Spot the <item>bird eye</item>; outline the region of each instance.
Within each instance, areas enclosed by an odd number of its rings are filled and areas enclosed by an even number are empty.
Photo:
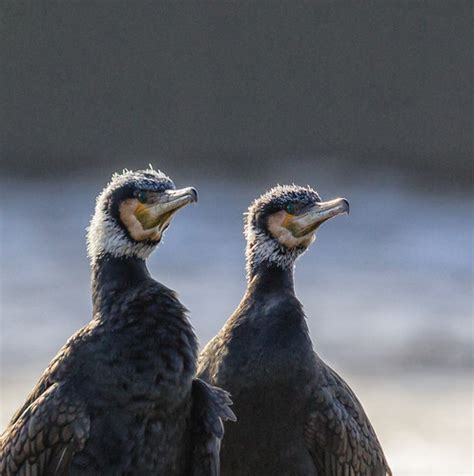
[[[147,196],[146,192],[142,191],[140,191],[136,194],[136,198],[140,201],[138,202],[145,203],[147,200]]]
[[[293,203],[288,203],[286,206],[286,211],[290,214],[294,214],[295,210],[295,204]]]

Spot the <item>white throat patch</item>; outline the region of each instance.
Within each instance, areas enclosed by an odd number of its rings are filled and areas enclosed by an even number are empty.
[[[87,249],[89,258],[92,262],[107,253],[115,257],[136,257],[144,259],[148,258],[158,243],[142,242],[132,242],[126,233],[104,209],[102,204],[98,199],[95,213],[87,230]]]
[[[306,247],[302,246],[287,248],[282,245],[274,238],[262,231],[254,229],[254,227],[246,227],[244,234],[247,240],[246,255],[246,264],[247,278],[250,279],[255,268],[262,263],[267,262],[284,269],[293,269],[296,259],[306,251]]]
[[[147,259],[158,243],[161,237],[153,231],[149,231],[150,235],[143,235],[143,241],[134,241],[110,214],[107,203],[112,193],[126,184],[130,184],[137,189],[143,188],[153,190],[162,190],[162,186],[168,189],[175,189],[174,185],[170,178],[158,170],[154,170],[150,164],[149,169],[136,171],[125,170],[120,174],[114,174],[111,180],[97,197],[95,211],[87,231],[87,249],[89,258],[93,262],[106,253],[110,254],[115,257],[135,257]],[[149,238],[157,241],[151,241],[145,238]],[[135,231],[140,231],[136,226]]]
[[[294,185],[277,185],[256,199],[249,207],[244,220],[244,235],[247,241],[246,254],[246,260],[247,278],[249,279],[257,266],[264,262],[271,263],[281,268],[292,269],[297,258],[304,253],[315,238],[314,232],[298,238],[294,236],[285,222],[288,218],[286,208],[288,204],[302,201],[307,203],[321,200],[316,191],[309,187],[302,187]],[[273,212],[269,217],[265,226],[268,231],[261,229],[264,225],[257,226],[258,215],[263,211],[268,204],[273,204]]]

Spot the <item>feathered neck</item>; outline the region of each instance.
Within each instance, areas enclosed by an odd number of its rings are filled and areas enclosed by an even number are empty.
[[[294,267],[281,267],[272,263],[264,262],[254,267],[248,278],[248,283],[247,292],[254,293],[263,293],[263,294],[279,292],[289,293],[294,295]]]
[[[249,283],[257,273],[267,269],[271,270],[277,268],[292,276],[296,260],[301,255],[306,251],[306,248],[300,247],[289,249],[280,244],[272,237],[265,232],[253,229],[246,229],[247,244],[246,249],[246,263],[247,279]]]
[[[101,309],[103,305],[119,293],[120,294],[127,292],[148,279],[150,279],[150,275],[146,265],[145,260],[135,257],[116,257],[106,253],[92,262],[92,274],[91,283],[94,312]]]

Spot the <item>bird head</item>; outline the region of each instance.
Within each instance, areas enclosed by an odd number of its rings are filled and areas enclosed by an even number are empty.
[[[304,252],[314,240],[316,231],[322,223],[342,213],[349,213],[349,202],[343,198],[338,198],[328,201],[322,201],[317,192],[311,188],[292,185],[282,186],[278,185],[267,192],[253,202],[246,215],[244,233],[247,240],[247,270],[250,276],[253,269],[261,263],[268,262],[284,268],[292,267],[296,258]]]
[[[172,180],[163,173],[150,168],[145,170],[131,171],[126,170],[121,174],[114,174],[110,182],[103,190],[97,198],[95,211],[88,230],[88,254],[92,260],[107,253],[117,257],[132,257],[147,258],[160,241],[164,232],[168,227],[175,213],[186,205],[197,201],[197,191],[191,187],[176,189]]]

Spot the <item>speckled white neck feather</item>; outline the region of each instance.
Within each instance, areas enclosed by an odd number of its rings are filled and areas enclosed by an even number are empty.
[[[149,169],[137,172],[126,170],[121,174],[114,174],[110,182],[97,197],[95,211],[87,231],[87,247],[88,255],[92,263],[103,255],[107,253],[115,257],[137,257],[143,259],[147,259],[158,244],[158,242],[145,241],[141,242],[137,241],[132,241],[125,231],[115,220],[108,211],[107,202],[112,192],[127,183],[133,183],[138,186],[149,188],[154,186],[158,183],[165,183],[170,187],[174,188],[173,182],[162,172],[154,169],[150,167]]]
[[[260,264],[265,263],[273,264],[283,269],[293,269],[296,259],[306,251],[306,247],[297,247],[289,249],[280,244],[277,240],[265,232],[258,230],[246,224],[244,234],[247,240],[246,253],[246,263],[247,279],[250,280],[255,270]]]
[[[100,201],[101,196],[98,196],[95,213],[88,228],[87,239],[87,249],[89,258],[92,262],[107,253],[115,257],[137,257],[143,259],[147,259],[158,243],[144,242],[132,242],[125,232],[115,221],[104,208],[102,201]]]
[[[309,197],[313,200],[319,200],[320,198],[316,191],[309,187],[303,187],[294,185],[277,185],[255,200],[250,206],[244,218],[244,235],[247,241],[246,252],[246,260],[247,280],[251,279],[257,267],[263,263],[272,264],[284,269],[293,269],[296,259],[303,254],[315,238],[315,234],[299,239],[289,236],[286,229],[279,229],[278,219],[274,221],[273,236],[270,230],[264,230],[256,224],[255,216],[269,203],[277,203],[283,209],[288,201],[296,201]],[[278,241],[277,237],[289,246],[285,246]],[[269,223],[265,224],[268,228]]]

